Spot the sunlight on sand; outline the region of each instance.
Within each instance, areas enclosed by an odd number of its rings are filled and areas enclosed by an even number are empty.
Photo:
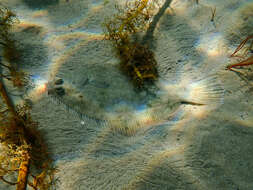
[[[248,127],[252,128],[253,126],[253,120],[251,117],[250,119],[238,120],[240,119],[235,119],[235,123],[236,122],[241,125],[245,127],[245,126]]]
[[[32,18],[39,18],[48,16],[48,11],[46,10],[37,10],[36,12],[35,10],[32,16]]]
[[[41,96],[45,93],[46,93],[47,87],[47,82],[48,82],[47,80],[40,77],[36,78],[38,79],[35,79],[34,85],[35,85],[34,89],[32,90],[28,93],[28,97],[32,99],[34,103],[35,102],[36,102],[40,100]]]
[[[211,33],[203,35],[202,35],[196,45],[196,49],[201,53],[203,53],[207,55],[208,56],[212,57],[224,55],[224,52],[226,45],[221,34],[219,33]]]
[[[58,72],[58,71],[62,64],[64,64],[68,59],[70,57],[74,54],[75,54],[78,49],[84,46],[88,43],[93,40],[101,40],[102,38],[102,36],[101,35],[93,34],[88,34],[84,32],[83,33],[79,32],[74,34],[68,34],[70,35],[64,34],[63,36],[59,36],[52,38],[55,40],[48,40],[48,43],[50,43],[50,47],[55,48],[59,48],[63,51],[60,51],[59,55],[56,55],[52,57],[52,62],[50,65],[49,69],[50,75],[50,79],[48,80],[52,80],[55,77]],[[73,39],[73,37],[77,37],[78,36],[82,38],[77,38],[77,42],[75,42],[73,46],[68,47],[64,45],[64,41],[66,40]]]

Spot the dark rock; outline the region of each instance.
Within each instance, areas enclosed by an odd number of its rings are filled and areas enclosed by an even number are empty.
[[[57,95],[61,96],[65,95],[65,89],[62,87],[58,87],[54,89],[56,90],[55,91]]]
[[[63,79],[59,78],[60,79],[55,80],[54,84],[55,82],[55,85],[62,85],[64,83]]]

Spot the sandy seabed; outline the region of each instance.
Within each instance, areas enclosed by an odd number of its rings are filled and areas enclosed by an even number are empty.
[[[178,190],[253,190],[253,74],[250,66],[237,72],[225,70],[227,65],[239,61],[230,56],[243,39],[252,34],[253,18],[253,0],[199,0],[198,4],[193,0],[173,0],[159,19],[151,42],[161,78],[157,83],[159,90],[158,97],[152,98],[145,93],[137,94],[124,75],[119,72],[118,66],[119,60],[115,57],[110,43],[104,40],[102,24],[105,17],[113,16],[114,4],[123,4],[121,0],[102,1],[102,0],[1,0],[1,2],[16,13],[20,21],[14,29],[14,35],[18,42],[18,47],[22,55],[23,69],[33,75],[34,88],[27,94],[33,103],[33,119],[40,122],[40,128],[44,133],[56,165],[59,170],[56,174],[57,182],[57,190],[100,190]],[[54,87],[54,81],[60,77],[65,81],[61,86],[65,91],[65,96],[48,95],[47,91]],[[184,101],[206,104],[202,106],[179,103]],[[7,190],[16,188],[0,184],[0,189]],[[214,22],[210,22],[212,11],[216,7]],[[160,1],[161,8],[168,1]]]

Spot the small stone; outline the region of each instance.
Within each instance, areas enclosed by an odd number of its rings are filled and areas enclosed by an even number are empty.
[[[55,80],[54,84],[55,82],[55,85],[60,85],[64,83],[63,79],[59,78],[60,79]]]
[[[60,96],[66,95],[65,94],[65,89],[62,87],[57,87],[56,89],[55,87],[56,94]]]

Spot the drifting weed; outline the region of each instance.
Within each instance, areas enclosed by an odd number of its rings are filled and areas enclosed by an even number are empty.
[[[242,66],[242,67],[245,66],[253,65],[253,55],[251,55],[251,56],[238,63],[229,65],[228,64],[227,69],[232,70],[237,67]],[[240,57],[242,56],[238,56],[236,55],[238,51],[239,52],[250,39],[253,39],[253,35],[251,35],[249,36],[241,42],[237,48],[236,49],[231,56],[232,57]],[[250,50],[252,47],[253,41],[250,46],[247,50]]]
[[[152,16],[151,12],[154,5],[151,0],[143,0],[139,1],[136,1],[132,3],[126,3],[126,8],[121,8],[117,6],[118,13],[114,15],[113,19],[106,21],[104,25],[106,29],[105,34],[105,39],[112,41],[116,54],[120,59],[120,68],[130,79],[133,82],[134,86],[140,89],[144,88],[145,83],[153,83],[157,79],[158,75],[156,66],[157,64],[155,60],[153,52],[146,46],[142,44],[137,42],[132,38],[137,36],[136,35],[144,30],[150,22]]]
[[[15,105],[7,90],[4,80],[5,79],[12,81],[12,85],[20,88],[24,87],[26,80],[25,73],[19,70],[15,62],[18,55],[13,40],[11,40],[10,33],[9,31],[12,26],[17,20],[14,13],[0,5],[0,45],[2,45],[3,53],[6,63],[4,63],[0,59],[0,99],[1,103],[0,116],[0,147],[1,151],[0,158],[0,180],[10,185],[16,185],[16,190],[26,190],[27,184],[36,190],[49,190],[52,186],[53,182],[52,177],[55,170],[52,166],[52,161],[49,156],[47,148],[41,135],[37,128],[39,124],[31,119],[30,108],[28,105],[24,104],[23,106]],[[8,181],[5,177],[17,173],[17,181],[15,182]],[[33,182],[30,182],[29,176],[33,178]],[[31,168],[36,173],[32,174]]]

